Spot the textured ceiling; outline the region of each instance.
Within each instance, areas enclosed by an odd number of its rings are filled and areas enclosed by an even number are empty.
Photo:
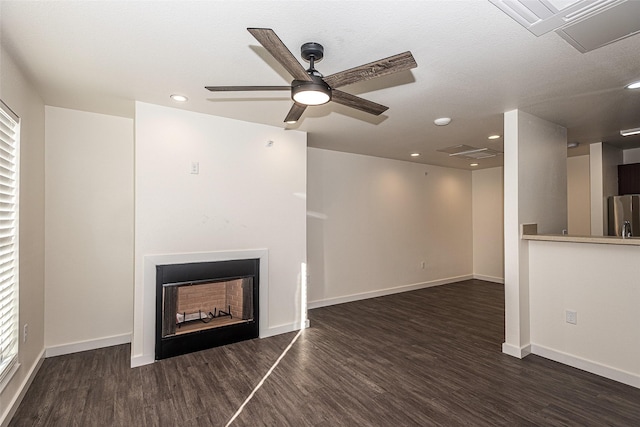
[[[601,141],[637,147],[640,137],[622,140],[619,129],[640,127],[640,91],[624,90],[625,85],[640,78],[640,35],[633,36],[583,55],[554,33],[536,37],[487,1],[124,1],[0,1],[1,37],[6,50],[31,79],[48,105],[133,117],[135,100],[242,120],[307,131],[309,146],[467,169],[471,162],[436,150],[459,144],[503,150],[502,140],[487,141],[488,134],[502,134],[502,113],[517,108],[567,127],[570,141],[578,141],[583,145]],[[272,28],[297,58],[302,44],[312,40],[325,46],[325,58],[315,66],[325,75],[410,50],[419,66],[412,70],[340,89],[391,107],[380,118],[333,103],[308,109],[296,126],[284,125],[283,120],[291,105],[287,92],[212,93],[205,90],[204,85],[287,85],[291,78],[246,30],[247,26]],[[189,96],[189,102],[181,106],[168,99],[173,92]],[[478,161],[481,168],[501,164],[502,156]],[[453,123],[444,127],[434,126],[433,119],[449,116]],[[421,152],[419,158],[409,158],[410,152]]]

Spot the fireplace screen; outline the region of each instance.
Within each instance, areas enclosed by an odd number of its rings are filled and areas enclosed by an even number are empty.
[[[232,280],[218,281],[206,281],[202,283],[176,283],[163,285],[162,320],[162,338],[208,329],[254,321],[253,304],[253,277],[244,277]]]

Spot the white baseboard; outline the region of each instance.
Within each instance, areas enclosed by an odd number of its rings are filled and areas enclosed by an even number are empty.
[[[545,358],[588,372],[619,382],[638,388],[640,388],[640,375],[628,372],[579,357],[542,346],[533,344],[531,346],[532,353]]]
[[[502,345],[502,353],[521,359],[527,356],[532,353],[531,345],[527,345],[522,347],[520,347],[504,342]]]
[[[84,351],[124,344],[131,343],[131,334],[124,334],[120,335],[73,343],[54,346],[46,348],[46,357],[52,357]]]
[[[0,427],[7,427],[23,399],[45,359],[45,351],[44,348],[24,379],[17,392],[6,408],[6,409],[0,416]]]
[[[401,286],[374,291],[370,291],[361,293],[326,299],[313,301],[308,302],[307,307],[311,309],[334,305],[372,298],[411,291],[436,286],[472,279],[473,275],[465,275],[414,284]]]
[[[154,363],[155,361],[155,357],[152,353],[152,355],[146,355],[132,356],[131,359],[130,368],[134,368]]]
[[[303,325],[299,322],[292,323],[269,328],[260,335],[260,338],[265,338],[282,334],[297,331],[301,329],[310,328],[310,323],[308,318]]]
[[[502,284],[504,284],[504,278],[490,276],[475,274],[473,276],[474,279],[487,281]]]

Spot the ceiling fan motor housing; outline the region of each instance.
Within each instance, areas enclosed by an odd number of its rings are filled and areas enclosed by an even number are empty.
[[[318,62],[322,60],[324,53],[324,49],[322,45],[318,43],[314,42],[306,42],[301,47],[301,56],[305,61],[310,62],[312,58],[314,62]]]

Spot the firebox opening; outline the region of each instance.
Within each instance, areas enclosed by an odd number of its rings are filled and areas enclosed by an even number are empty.
[[[163,284],[162,326],[162,338],[208,329],[254,321],[253,308],[253,277],[243,277],[238,279],[222,281],[207,281],[203,283],[196,282]]]

